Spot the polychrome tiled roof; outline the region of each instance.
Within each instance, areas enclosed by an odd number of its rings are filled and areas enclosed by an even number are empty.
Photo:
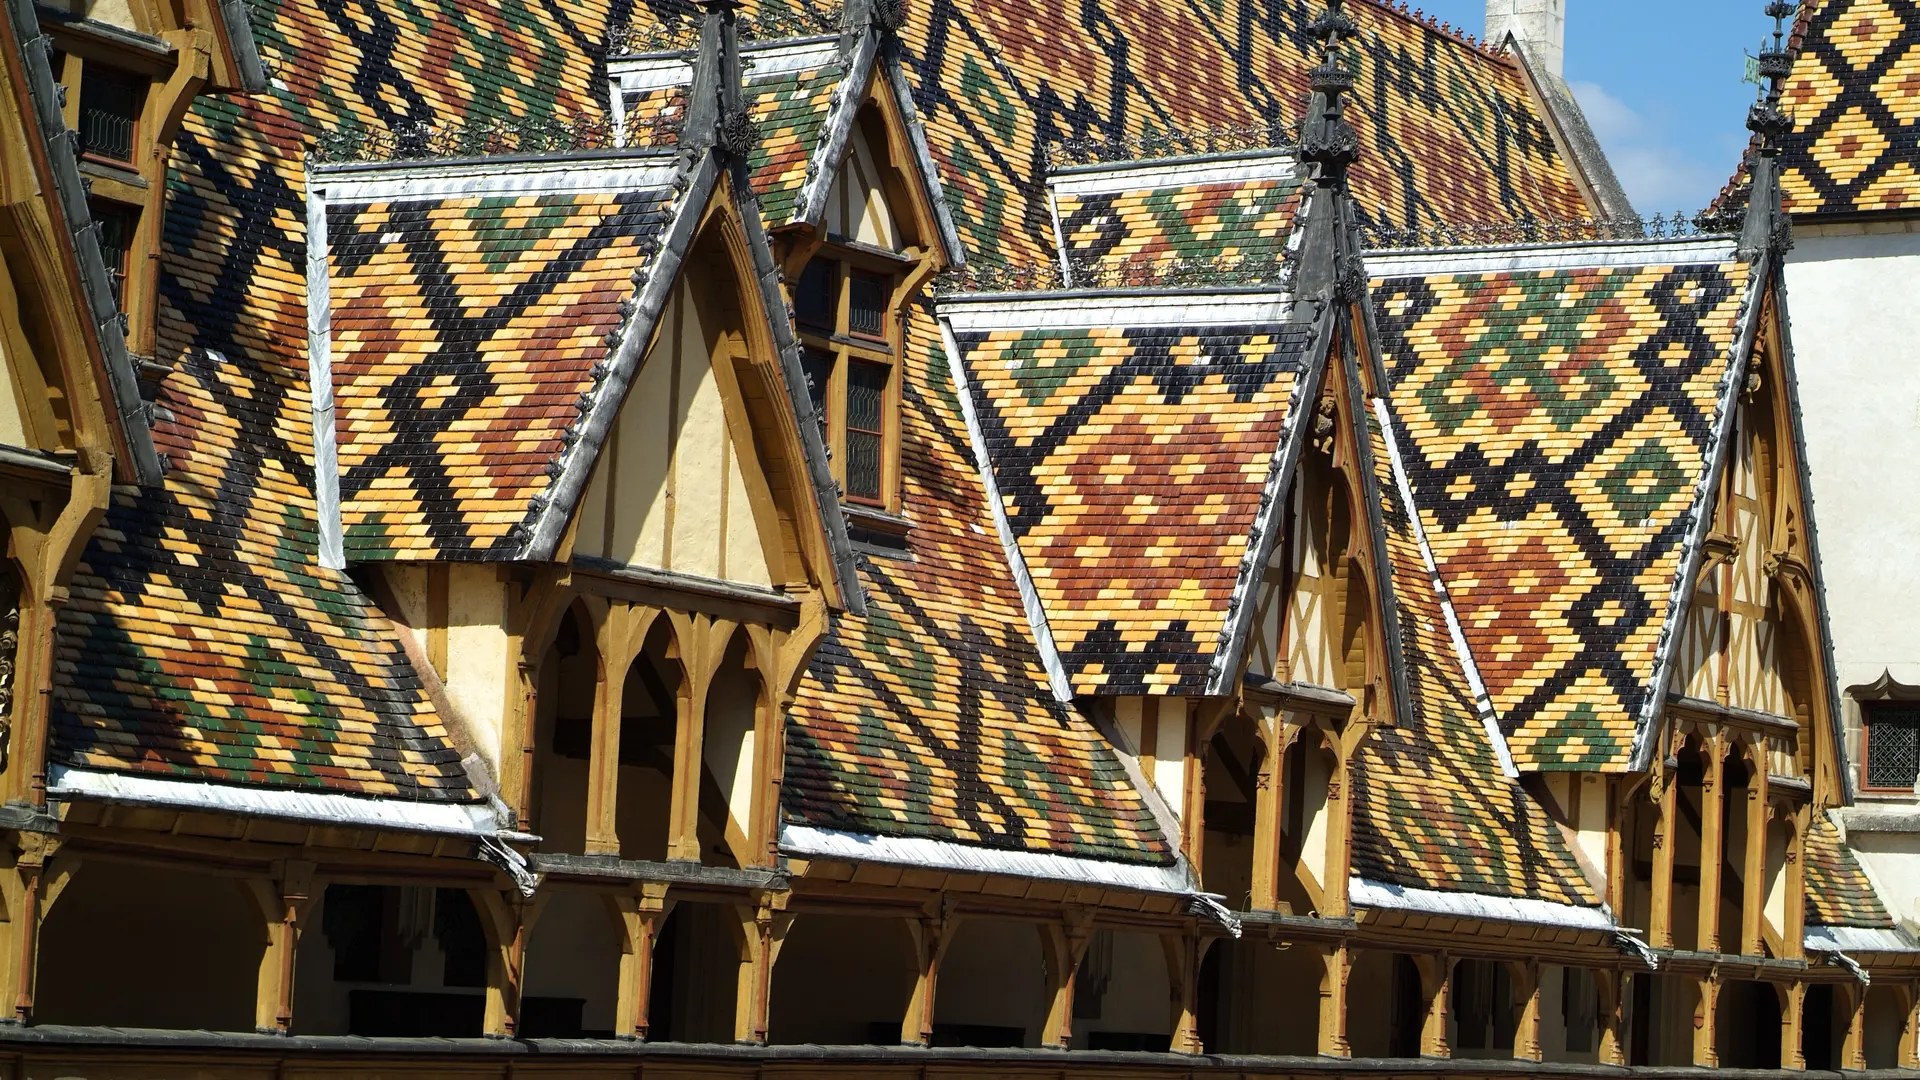
[[[1125,186],[1124,190],[1089,191],[1079,185],[1057,189],[1054,208],[1059,220],[1060,254],[1070,268],[1090,269],[1096,274],[1117,272],[1124,281],[1126,267],[1170,260],[1212,259],[1277,262],[1284,257],[1299,203],[1301,176],[1296,167],[1283,179],[1230,179],[1193,182],[1149,168],[1131,168],[1101,177],[1103,189]]]
[[[758,125],[760,140],[750,158],[754,190],[760,201],[763,218],[770,228],[787,222],[798,213],[797,198],[809,175],[809,166],[821,146],[821,140],[836,90],[846,77],[845,67],[837,60],[817,66],[756,79],[750,71],[745,86],[749,113]]]
[[[1920,19],[1909,5],[1898,0],[1803,0],[1792,38],[1793,66],[1782,93],[1781,106],[1795,126],[1784,142],[1781,183],[1786,209],[1796,215],[1902,210],[1920,203],[1920,88]]]
[[[1036,591],[1069,682],[1076,694],[1203,694],[1311,340],[1310,328],[1274,324],[1200,327],[1133,325],[1117,310],[1116,326],[1087,330],[971,330],[956,334],[1004,514]]]
[[[1891,928],[1895,925],[1856,858],[1827,814],[1815,809],[1804,845],[1806,882],[1806,923],[1816,925]]]
[[[1588,905],[1598,903],[1557,829],[1539,804],[1503,772],[1492,739],[1479,717],[1465,671],[1455,649],[1401,491],[1402,480],[1377,418],[1367,419],[1410,697],[1411,715],[1400,725],[1377,730],[1361,745],[1355,775],[1353,871],[1356,876],[1391,884]]]
[[[163,489],[119,489],[80,566],[58,627],[51,759],[68,765],[238,783],[433,800],[476,799],[419,677],[390,626],[346,575],[319,567],[307,424],[310,408],[304,373],[254,367],[197,350],[186,355],[167,381],[158,405],[171,417],[156,426],[156,440],[171,466]]]
[[[1654,672],[1655,652],[1672,595],[1695,485],[1705,470],[1720,391],[1746,299],[1748,270],[1743,264],[1661,265],[1656,265],[1411,276],[1375,281],[1373,287],[1397,433],[1427,538],[1520,769],[1623,768]]]
[[[569,432],[596,391],[625,318],[620,306],[637,295],[636,276],[653,262],[676,203],[670,168],[637,175],[632,190],[391,198],[327,204],[332,373],[335,386],[341,514],[348,559],[513,559],[523,555],[535,499],[550,491]]]

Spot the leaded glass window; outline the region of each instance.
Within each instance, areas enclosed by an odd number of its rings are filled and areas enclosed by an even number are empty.
[[[1869,789],[1912,791],[1920,774],[1920,703],[1867,702],[1861,705],[1866,731],[1866,785]]]

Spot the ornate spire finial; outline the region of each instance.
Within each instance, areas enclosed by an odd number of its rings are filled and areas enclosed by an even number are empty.
[[[1792,132],[1792,121],[1779,106],[1785,82],[1793,64],[1786,43],[1786,20],[1795,14],[1796,4],[1790,0],[1770,0],[1764,12],[1774,20],[1773,43],[1762,51],[1756,61],[1761,83],[1758,101],[1749,109],[1747,128],[1755,135],[1756,151],[1751,164],[1752,183],[1740,245],[1741,257],[1754,262],[1764,251],[1780,255],[1791,247],[1790,225],[1782,207],[1778,173],[1778,160],[1785,137]]]
[[[1336,186],[1344,183],[1346,169],[1358,158],[1359,146],[1357,134],[1343,116],[1343,97],[1353,86],[1354,76],[1346,61],[1342,47],[1345,40],[1357,31],[1357,25],[1343,10],[1344,0],[1327,0],[1325,7],[1309,26],[1309,30],[1321,43],[1321,60],[1310,72],[1312,98],[1302,136],[1301,153],[1303,160],[1318,166],[1318,180],[1324,186]]]
[[[711,145],[739,158],[744,158],[758,142],[758,129],[745,109],[738,18],[741,0],[700,0],[702,11],[701,37],[681,143],[683,153],[697,154]]]

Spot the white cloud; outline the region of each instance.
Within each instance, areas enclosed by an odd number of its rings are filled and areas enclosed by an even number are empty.
[[[1716,197],[1738,159],[1738,149],[1716,145],[1674,146],[1646,117],[1595,82],[1581,82],[1570,85],[1626,193],[1638,211],[1645,214],[1701,210]]]

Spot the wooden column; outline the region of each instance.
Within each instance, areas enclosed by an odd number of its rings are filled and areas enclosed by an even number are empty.
[[[1521,962],[1510,962],[1507,966],[1518,1013],[1514,1042],[1514,1057],[1519,1060],[1543,1061],[1544,1051],[1541,1041],[1542,1001],[1540,967],[1538,960]]]
[[[1420,973],[1426,1008],[1421,1034],[1420,1053],[1423,1057],[1450,1058],[1451,1054],[1448,1033],[1450,987],[1453,970],[1452,958],[1444,952],[1435,956],[1414,956],[1414,961]]]
[[[1206,1049],[1198,1034],[1197,1013],[1197,994],[1199,974],[1206,949],[1211,946],[1212,940],[1199,935],[1197,927],[1190,927],[1186,932],[1162,934],[1161,938],[1169,972],[1172,1021],[1171,1050],[1177,1054],[1202,1054]]]
[[[267,943],[258,967],[256,990],[255,1031],[266,1034],[288,1034],[291,1022],[297,950],[306,912],[316,895],[313,880],[314,865],[309,862],[288,862],[275,879],[249,879],[246,883],[263,917]]]
[[[731,637],[732,623],[721,623],[724,633],[706,616],[694,616],[687,624],[690,630],[679,643],[683,674],[677,699],[677,719],[668,836],[668,859],[699,862],[702,854],[698,833],[700,781],[703,771],[705,715],[713,668],[719,657],[709,657],[716,640],[721,651]]]
[[[1853,982],[1849,982],[1836,987],[1836,995],[1845,1005],[1847,1024],[1841,1051],[1840,1069],[1863,1071],[1866,1067],[1865,1042],[1865,1027],[1867,996],[1867,987]]]
[[[1070,911],[1063,921],[1038,924],[1043,953],[1047,962],[1050,1004],[1042,1039],[1043,1047],[1067,1049],[1071,1044],[1073,999],[1077,972],[1093,933],[1092,911]]]
[[[1671,949],[1673,945],[1672,903],[1678,796],[1676,771],[1661,763],[1649,791],[1659,812],[1653,837],[1650,925],[1649,930],[1650,944],[1657,949]]]
[[[61,840],[55,835],[39,833],[20,833],[19,839],[22,849],[13,867],[5,873],[6,897],[12,935],[8,957],[12,1006],[6,1018],[13,1023],[31,1022],[37,978],[39,936],[48,912],[79,866],[77,858],[60,854]]]
[[[1803,1042],[1806,984],[1797,981],[1774,986],[1781,1003],[1781,1036],[1780,1061],[1783,1069],[1802,1070],[1806,1068]]]
[[[650,1007],[654,957],[659,933],[673,906],[666,884],[639,883],[630,892],[609,897],[623,940],[614,1028],[616,1037],[644,1041],[650,1036]]]
[[[946,913],[908,921],[908,927],[914,942],[918,967],[915,984],[901,1028],[901,1042],[905,1045],[930,1046],[932,1041],[939,968],[946,946],[958,924],[958,915]]]
[[[1902,1031],[1898,1049],[1898,1068],[1912,1070],[1920,1069],[1920,985],[1911,983],[1897,988],[1902,996]]]
[[[1626,1052],[1628,1028],[1626,1010],[1631,975],[1623,971],[1595,969],[1591,972],[1596,992],[1596,1017],[1599,1029],[1597,1042],[1598,1060],[1601,1065],[1624,1066],[1627,1062]]]
[[[1323,964],[1318,1021],[1318,1053],[1323,1057],[1350,1058],[1352,1053],[1348,1035],[1347,989],[1351,968],[1350,948],[1344,942],[1336,946],[1323,947],[1320,952]]]
[[[625,684],[630,667],[639,654],[656,613],[619,602],[608,604],[597,628],[596,644],[600,662],[591,731],[585,846],[585,854],[617,856],[622,852],[617,825],[619,762]]]
[[[736,998],[735,1041],[764,1046],[767,1037],[772,972],[793,916],[785,911],[786,893],[759,894],[755,906],[736,905],[741,924],[743,949]]]
[[[1810,824],[1811,805],[1803,804],[1795,808],[1792,833],[1785,858],[1786,892],[1784,918],[1785,925],[1781,929],[1784,958],[1796,960],[1804,959],[1806,888],[1804,867],[1805,843]]]
[[[1744,852],[1741,951],[1747,955],[1764,956],[1766,951],[1763,932],[1766,891],[1767,830],[1769,797],[1765,742],[1763,737],[1750,745],[1750,776],[1746,791],[1746,847]]]
[[[1283,713],[1276,712],[1270,721],[1260,723],[1264,751],[1256,779],[1256,788],[1250,906],[1254,910],[1275,910],[1278,906],[1278,882],[1282,828],[1281,817],[1284,800],[1283,784],[1287,727]]]
[[[1353,806],[1351,791],[1352,763],[1370,727],[1365,723],[1357,720],[1348,722],[1340,732],[1329,734],[1329,742],[1335,753],[1335,764],[1327,783],[1326,806],[1327,820],[1325,874],[1322,885],[1322,917],[1339,918],[1349,916],[1348,883],[1350,877]]]
[[[1705,741],[1706,768],[1701,787],[1701,826],[1697,949],[1712,954],[1720,951],[1719,935],[1720,903],[1724,857],[1724,766],[1726,751],[1723,735],[1716,734]]]
[[[1708,975],[1699,978],[1696,1010],[1694,1016],[1693,1064],[1700,1067],[1713,1068],[1718,1067],[1717,1038],[1717,1004],[1721,986],[1718,969],[1714,968]]]
[[[547,897],[545,893],[531,900],[489,888],[467,890],[482,925],[488,949],[486,1000],[483,1022],[483,1035],[494,1038],[513,1038],[517,1036],[521,1001],[524,989],[524,969],[527,938]]]

